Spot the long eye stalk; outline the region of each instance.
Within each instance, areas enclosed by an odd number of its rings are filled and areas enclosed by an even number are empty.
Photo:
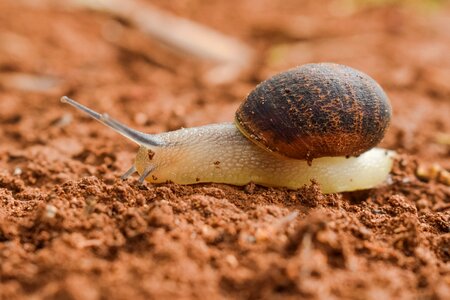
[[[134,142],[141,146],[154,147],[159,147],[164,146],[163,142],[159,140],[157,136],[143,133],[139,131],[133,129],[113,119],[107,114],[100,114],[89,108],[66,96],[61,97],[61,102],[69,104],[107,126]]]

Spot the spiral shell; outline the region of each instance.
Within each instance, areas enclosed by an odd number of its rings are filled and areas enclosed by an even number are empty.
[[[330,156],[356,156],[370,149],[379,143],[382,139],[391,119],[391,107],[387,96],[377,82],[367,75],[347,66],[330,63],[319,63],[300,66],[274,76],[261,83],[249,94],[236,113],[235,122],[240,131],[255,143],[269,150],[291,158],[310,160],[316,158]]]

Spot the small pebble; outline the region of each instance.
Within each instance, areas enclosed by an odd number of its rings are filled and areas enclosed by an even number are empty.
[[[55,206],[48,204],[46,206],[46,217],[49,218],[54,218],[57,212],[57,208]]]
[[[60,118],[55,122],[55,126],[60,127],[64,127],[68,125],[73,121],[73,117],[71,113],[67,113],[63,114],[61,118]]]
[[[386,181],[385,181],[387,185],[391,185],[395,182],[394,181],[391,175],[389,175],[386,179]]]
[[[134,122],[139,125],[145,125],[147,123],[148,119],[147,115],[143,113],[139,112],[141,113],[136,113],[134,116]]]
[[[252,182],[251,182],[244,187],[245,192],[249,194],[253,194],[255,190],[256,186],[256,184]]]
[[[22,169],[18,167],[16,167],[13,172],[13,175],[16,176],[20,176],[22,173]]]
[[[441,169],[439,165],[435,164],[431,165],[433,166],[429,166],[419,165],[416,170],[416,174],[419,179],[426,180],[426,181],[436,179],[439,173],[440,169]]]
[[[427,200],[422,198],[423,199],[419,199],[416,204],[416,207],[420,210],[426,209],[429,205],[429,204]]]
[[[406,177],[402,179],[401,182],[406,184],[412,182],[412,179],[407,177]]]
[[[450,172],[446,170],[441,170],[440,174],[439,172],[438,180],[439,182],[444,184],[448,186],[450,186]]]
[[[420,179],[426,181],[433,180],[437,180],[437,181],[446,185],[450,186],[450,172],[446,170],[438,164],[434,164],[430,166],[419,165],[417,169],[416,170],[416,176]]]
[[[225,257],[226,262],[232,267],[234,268],[238,266],[239,264],[238,260],[237,259],[234,255],[230,254]]]

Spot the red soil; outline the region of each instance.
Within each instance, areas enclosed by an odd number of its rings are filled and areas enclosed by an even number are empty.
[[[42,298],[47,299],[249,298],[387,299],[391,298],[450,299],[450,190],[447,173],[450,169],[450,6],[444,0],[437,6],[384,6],[350,5],[351,1],[264,1],[156,1],[159,6],[175,14],[197,21],[243,40],[255,49],[257,57],[250,70],[229,84],[213,85],[200,78],[208,65],[190,57],[174,53],[123,20],[102,13],[68,9],[58,1],[0,1],[0,299]],[[118,178],[132,163],[136,147],[113,132],[59,102],[60,96],[66,94],[101,112],[106,112],[134,128],[147,132],[157,132],[233,119],[235,109],[252,88],[270,75],[296,65],[316,61],[330,61],[346,64],[368,73],[382,85],[391,99],[394,111],[393,122],[381,146],[400,152],[391,178],[380,188],[352,193],[323,195],[317,186],[291,191],[254,186],[237,187],[220,184],[138,186],[135,178],[125,182]],[[41,81],[27,81],[23,74],[40,76]]]

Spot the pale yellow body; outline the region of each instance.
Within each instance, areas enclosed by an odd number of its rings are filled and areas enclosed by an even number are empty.
[[[309,184],[314,180],[318,183],[324,193],[332,193],[372,188],[381,183],[386,179],[392,167],[393,159],[393,153],[384,149],[375,148],[364,153],[357,157],[326,157],[314,159],[310,165],[305,161],[287,158],[267,151],[255,145],[242,135],[233,123],[224,123],[184,129],[163,133],[153,136],[156,140],[164,142],[164,146],[151,147],[147,146],[141,146],[136,157],[135,166],[139,174],[143,174],[150,165],[155,167],[146,180],[153,183],[159,183],[170,181],[181,184],[192,184],[202,182],[213,182],[243,185],[253,182],[260,185],[296,189]],[[153,153],[149,155],[149,148]]]

